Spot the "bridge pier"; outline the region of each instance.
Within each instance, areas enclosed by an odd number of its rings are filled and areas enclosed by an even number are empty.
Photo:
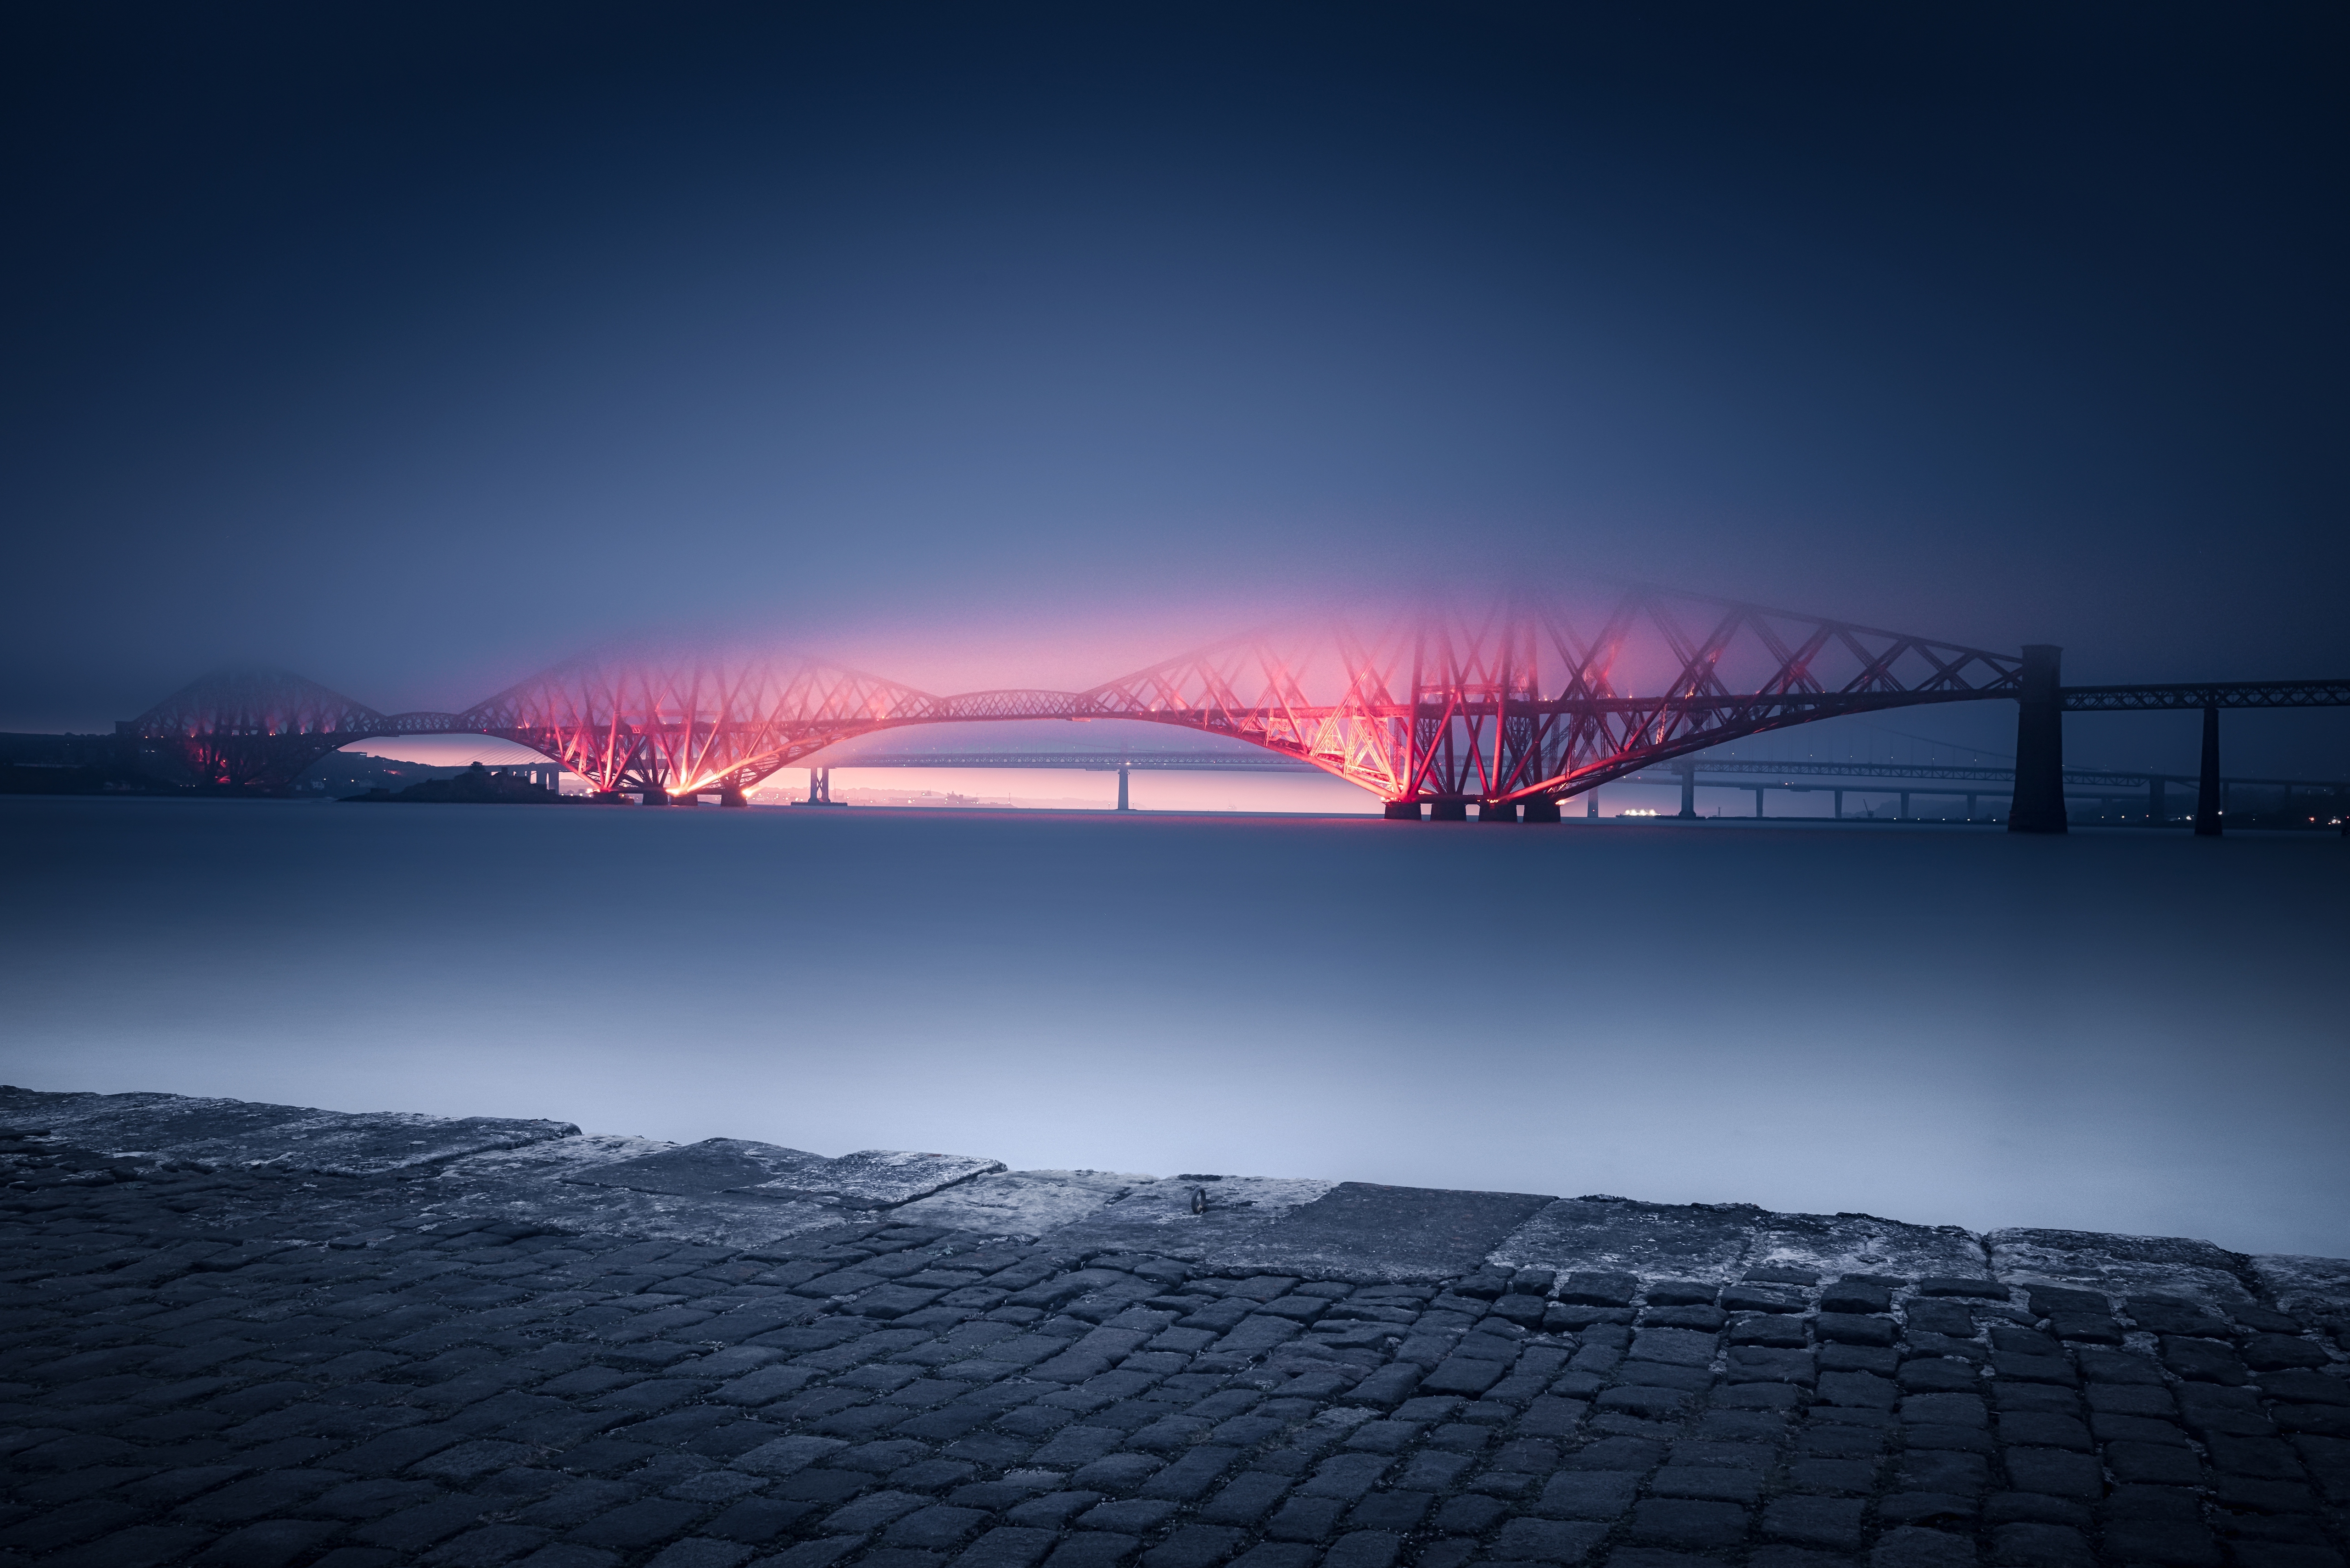
[[[2167,815],[2166,781],[2158,775],[2148,775],[2147,815],[2151,826],[2163,826]]]
[[[1118,770],[1118,793],[1115,809],[1121,812],[1129,811],[1129,768],[1121,765]]]
[[[1680,804],[1678,816],[1682,819],[1695,820],[1697,815],[1694,809],[1694,763],[1683,763],[1677,767],[1680,781]]]
[[[2014,794],[2007,828],[2012,833],[2063,834],[2068,831],[2063,774],[2063,695],[2061,688],[2061,648],[2054,645],[2027,645],[2022,648]]]
[[[1478,821],[1482,822],[1503,822],[1514,824],[1519,821],[1519,809],[1516,802],[1487,802],[1480,804]]]
[[[1560,803],[1554,799],[1539,797],[1528,799],[1523,803],[1523,821],[1527,824],[1557,824],[1563,819]]]
[[[1586,815],[1587,819],[1597,820],[1601,814],[1596,788],[1586,794]]]
[[[747,808],[749,804],[743,788],[737,784],[730,782],[722,787],[720,797],[720,806],[729,808]]]
[[[2204,707],[2198,802],[2193,831],[2199,836],[2221,836],[2223,828],[2223,798],[2220,770],[2219,710],[2216,704]]]
[[[1765,817],[1764,805],[1766,786],[1753,786],[1753,792],[1755,798],[1754,817],[1759,820]]]
[[[674,804],[666,790],[648,786],[642,793],[641,805],[648,806],[668,806]]]
[[[1468,820],[1467,802],[1461,798],[1431,800],[1430,804],[1429,820],[1436,822],[1464,822]]]
[[[1417,822],[1422,820],[1422,807],[1418,799],[1405,801],[1389,801],[1385,804],[1383,814],[1385,820],[1406,820]]]
[[[1844,799],[1845,790],[1835,789],[1832,791],[1834,801],[1834,819],[1841,821],[1844,816]]]

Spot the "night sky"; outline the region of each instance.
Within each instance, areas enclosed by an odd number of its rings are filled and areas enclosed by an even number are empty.
[[[14,6],[0,35],[8,166],[0,730],[100,729],[224,661],[286,664],[380,708],[458,707],[591,642],[642,631],[771,633],[917,679],[935,669],[1017,683],[1024,645],[1110,653],[1290,602],[1397,583],[1621,574],[2000,648],[2059,641],[2075,681],[2330,675],[2350,672],[2345,472],[2345,10],[2340,7],[566,5]],[[2299,715],[2275,763],[2341,770],[2337,716]]]

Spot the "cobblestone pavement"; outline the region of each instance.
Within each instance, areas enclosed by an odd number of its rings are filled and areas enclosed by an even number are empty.
[[[541,1123],[348,1117],[230,1102],[0,1092],[0,1565],[657,1568],[1461,1568],[1467,1563],[1934,1567],[1961,1564],[2341,1565],[2350,1489],[2350,1263],[2232,1255],[2203,1243],[2035,1231],[1978,1236],[1867,1218],[1302,1182],[1021,1171],[924,1155],[819,1157],[723,1140],[682,1150]]]

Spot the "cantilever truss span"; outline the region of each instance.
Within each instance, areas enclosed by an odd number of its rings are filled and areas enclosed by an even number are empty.
[[[2022,662],[2018,657],[1759,607],[1642,587],[1591,609],[1523,597],[1471,614],[1451,608],[1322,619],[1224,639],[1081,691],[1003,689],[940,696],[809,657],[758,653],[597,651],[553,667],[460,713],[382,714],[292,675],[216,675],[183,690],[134,722],[142,742],[172,747],[199,776],[220,785],[281,789],[326,753],[365,737],[479,732],[521,742],[610,792],[730,795],[853,736],[905,725],[1002,720],[1137,720],[1228,737],[1301,760],[1398,805],[1433,802],[1537,808],[1663,760],[1746,734],[1834,716],[1916,704],[2019,696]]]

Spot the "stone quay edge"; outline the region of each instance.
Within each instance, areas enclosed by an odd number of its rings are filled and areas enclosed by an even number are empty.
[[[2238,1254],[2198,1240],[1912,1225],[1875,1217],[1226,1175],[1008,1169],[991,1158],[885,1149],[826,1156],[740,1138],[678,1146],[541,1120],[348,1113],[169,1095],[0,1091],[0,1566],[346,1568],[520,1563],[538,1568],[1457,1568],[1487,1563],[1628,1568],[2165,1564],[2343,1568],[2350,1491],[2350,1260]]]

